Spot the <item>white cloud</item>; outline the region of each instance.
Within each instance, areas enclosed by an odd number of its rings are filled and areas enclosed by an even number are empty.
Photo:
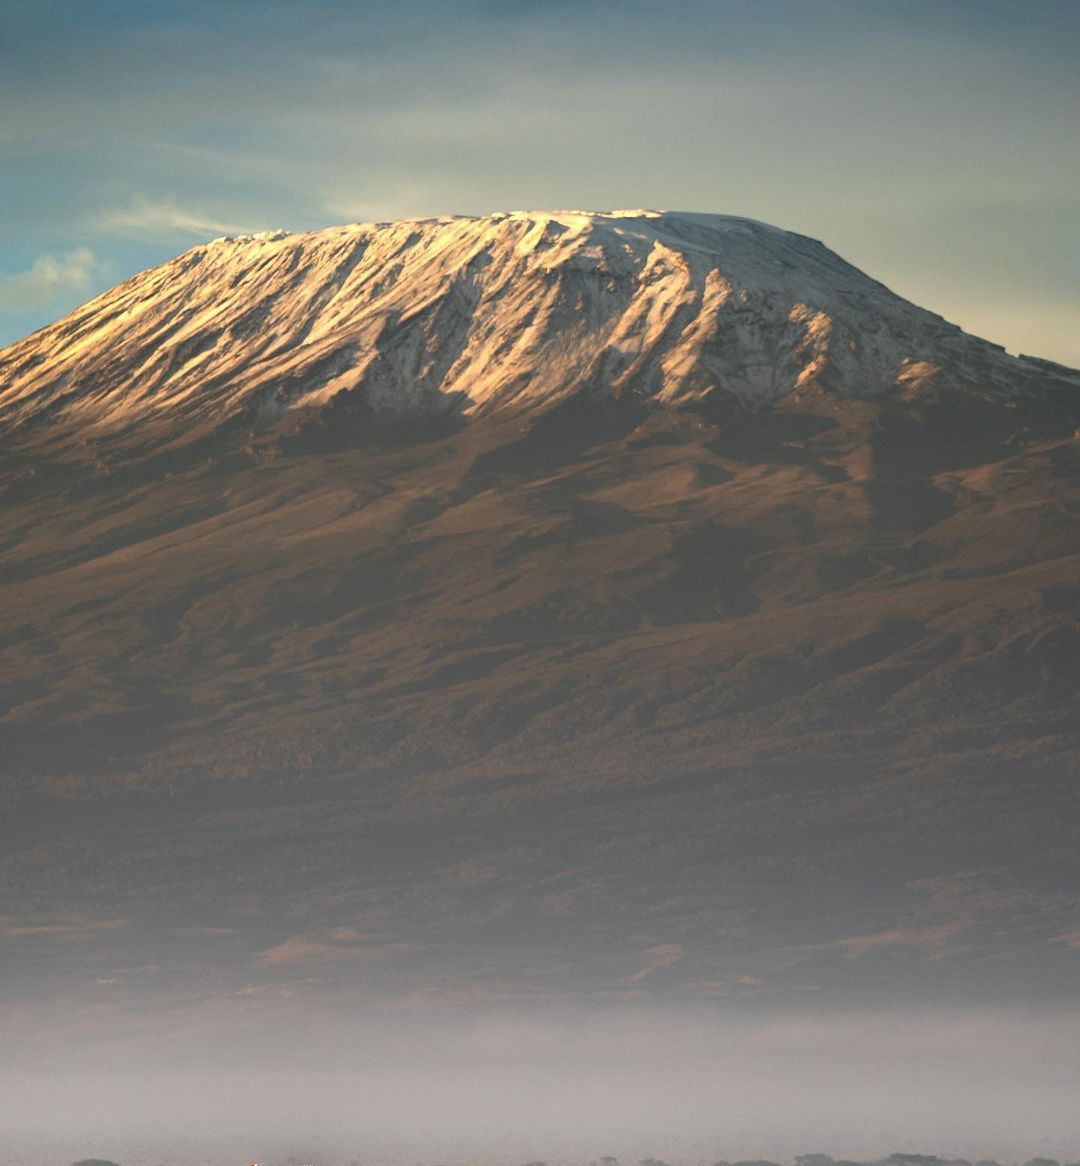
[[[95,254],[89,248],[81,247],[63,254],[41,254],[29,269],[0,276],[0,308],[21,309],[34,309],[48,306],[75,293],[84,293],[90,288],[93,278],[102,268]]]
[[[119,234],[147,238],[180,235],[198,237],[243,234],[260,228],[225,220],[198,210],[187,210],[170,201],[157,201],[146,198],[138,198],[126,207],[104,212],[97,221],[98,227]]]

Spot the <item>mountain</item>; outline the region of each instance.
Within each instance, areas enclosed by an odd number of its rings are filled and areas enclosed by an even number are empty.
[[[1073,999],[1080,899],[1077,858],[1080,662],[1080,373],[1007,353],[902,300],[812,240],[744,219],[637,211],[446,218],[215,240],[130,280],[0,354],[0,790],[6,846],[0,917],[37,919],[11,964],[12,992],[78,992],[87,959],[161,969],[227,1001],[254,981],[321,995],[517,999],[648,994],[779,1000],[813,990],[873,1002],[918,994]],[[126,1002],[154,999],[151,972]]]
[[[818,388],[856,399],[917,398],[939,384],[1012,396],[1053,378],[1050,367],[1005,352],[902,300],[815,241],[759,223],[725,216],[629,211],[604,214],[507,214],[350,226],[298,235],[276,232],[216,240],[128,281],[2,354],[0,418],[8,427],[67,423],[85,435],[173,419],[189,425],[239,418],[263,426],[284,414],[328,406],[392,417],[545,407],[590,387],[601,395],[675,404],[722,398],[741,406],[769,405]]]

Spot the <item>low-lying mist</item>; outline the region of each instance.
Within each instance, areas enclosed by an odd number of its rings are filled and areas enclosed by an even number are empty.
[[[956,1157],[1018,1161],[1036,1154],[1063,1159],[1080,1156],[1074,1099],[1080,1095],[1080,1014],[973,1011],[730,1013],[720,1009],[637,1009],[622,1003],[611,1009],[479,1012],[474,1005],[430,1007],[396,1015],[288,1016],[244,1030],[222,1015],[217,1033],[206,1017],[111,1034],[107,1043],[87,1034],[44,1033],[32,1058],[10,1050],[0,1088],[5,1163],[63,1166],[77,1157],[98,1156],[130,1166],[185,1166],[188,1162],[360,1163],[583,1163],[609,1155],[631,1163],[647,1157],[690,1164],[792,1156],[810,1150],[875,1161],[885,1153],[934,1151]]]

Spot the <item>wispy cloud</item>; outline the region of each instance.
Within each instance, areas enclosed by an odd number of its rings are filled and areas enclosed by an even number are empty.
[[[0,917],[0,940],[47,937],[65,939],[80,940],[105,932],[112,932],[123,928],[130,922],[125,918],[76,918],[45,920],[17,920],[10,917]]]
[[[966,926],[962,923],[950,923],[920,928],[899,928],[862,935],[845,937],[819,944],[806,945],[798,950],[809,952],[822,952],[835,951],[848,958],[858,958],[879,950],[899,947],[929,950],[934,957],[944,954],[948,941]]]
[[[29,309],[46,307],[74,294],[86,292],[91,286],[95,275],[100,271],[101,266],[93,251],[84,246],[62,254],[45,254],[38,256],[28,270],[0,275],[0,308]]]
[[[625,979],[627,983],[635,983],[641,981],[655,972],[673,965],[684,957],[686,951],[678,944],[664,944],[649,949],[644,953],[648,958],[648,963]]]
[[[180,236],[203,237],[240,234],[259,229],[251,225],[228,220],[198,209],[186,209],[171,201],[138,197],[127,206],[108,210],[99,216],[97,224],[100,228],[114,233],[142,238],[156,238]]]
[[[415,950],[413,945],[399,942],[372,942],[372,937],[343,928],[333,931],[329,940],[310,939],[299,936],[291,937],[276,945],[259,953],[260,962],[269,966],[285,966],[319,964],[333,961],[358,959],[369,960],[391,957]]]

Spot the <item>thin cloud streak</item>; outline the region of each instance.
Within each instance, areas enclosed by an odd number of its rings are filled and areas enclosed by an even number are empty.
[[[653,947],[647,950],[645,954],[649,958],[647,964],[625,979],[627,983],[638,983],[658,971],[670,967],[681,960],[685,954],[684,948],[677,944],[666,944]]]
[[[269,966],[301,965],[314,964],[344,960],[373,960],[389,958],[415,951],[415,945],[390,942],[373,944],[334,934],[333,941],[313,940],[299,936],[291,937],[276,945],[259,953],[260,962]]]
[[[98,217],[97,226],[106,231],[147,239],[157,239],[184,236],[205,237],[248,233],[261,228],[182,208],[175,203],[139,197],[126,207],[106,211]]]
[[[16,920],[9,917],[0,917],[0,940],[27,938],[42,938],[81,939],[122,929],[128,925],[130,920],[122,917],[110,918],[79,918],[25,921]]]
[[[828,942],[803,946],[799,950],[805,952],[838,952],[847,958],[857,958],[889,948],[920,948],[928,950],[932,957],[939,957],[945,954],[949,940],[966,927],[964,923],[950,923],[936,926],[917,928],[899,928],[862,935],[849,936]]]

